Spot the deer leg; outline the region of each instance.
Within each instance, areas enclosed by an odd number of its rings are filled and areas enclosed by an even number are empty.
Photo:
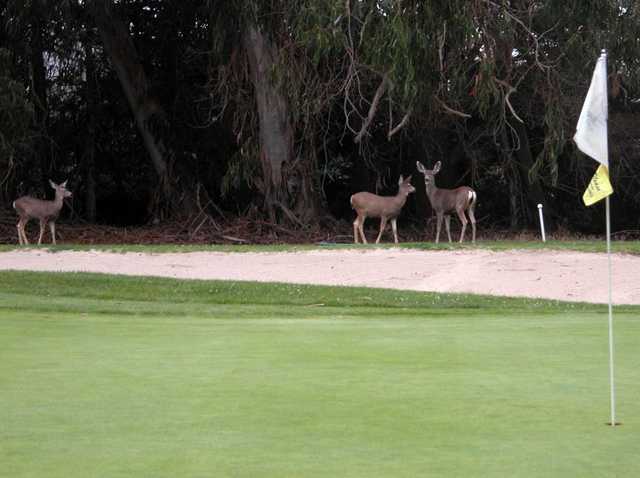
[[[378,244],[380,240],[384,230],[386,228],[387,222],[387,218],[383,216],[382,218],[381,216],[380,228],[379,233],[376,240],[376,244]]]
[[[28,240],[28,238],[26,234],[26,226],[28,223],[28,219],[22,223],[21,229],[23,237],[24,242],[27,246],[28,245],[30,244]]]
[[[26,235],[25,229],[28,222],[28,219],[21,219],[19,222],[18,226],[19,230],[19,234],[21,234],[22,239],[22,243],[25,245],[29,245],[29,242]]]
[[[457,209],[457,213],[462,225],[461,235],[460,236],[459,243],[463,243],[466,227],[468,222],[465,215],[464,210],[460,209]]]
[[[38,242],[38,245],[41,245],[42,239],[43,237],[46,224],[42,219],[40,222],[40,230]]]
[[[472,227],[472,242],[475,243],[476,241],[476,221],[474,213],[474,208],[472,207],[468,209],[468,213]]]
[[[366,216],[362,216],[360,219],[358,227],[360,234],[363,243],[366,244],[368,243],[366,237],[364,233],[363,226],[366,219]]]
[[[21,219],[16,226],[17,231],[19,240],[19,244],[22,245],[24,244],[21,230]]]
[[[359,243],[359,220],[359,216],[354,220],[353,224],[354,234],[354,243]]]
[[[30,244],[26,233],[26,226],[28,222],[28,220],[26,220],[22,223],[21,227],[21,231],[23,239],[24,244],[28,245]]]
[[[397,222],[396,218],[392,219],[391,220],[391,224],[393,232],[394,238],[394,242],[397,244],[399,242],[397,232]]]
[[[22,245],[24,244],[21,227],[22,227],[22,218],[20,218],[16,226],[17,232],[18,234],[19,244]]]
[[[437,213],[437,227],[436,240],[436,244],[439,243],[439,239],[441,228],[441,224],[443,216],[443,214],[441,213]]]
[[[53,244],[56,245],[55,226],[55,221],[54,223],[53,221],[49,223],[51,233],[52,241]]]
[[[450,228],[451,216],[447,214],[447,215],[444,216],[446,229],[449,242],[450,244],[452,241],[450,232]]]

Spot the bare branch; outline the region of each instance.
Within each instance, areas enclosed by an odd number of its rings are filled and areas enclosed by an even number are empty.
[[[412,109],[409,109],[400,122],[393,128],[389,130],[387,137],[388,140],[405,126],[408,121],[410,116],[412,112]]]
[[[506,89],[506,93],[504,97],[507,106],[513,115],[519,122],[524,123],[524,122],[516,113],[509,99],[510,95],[516,91],[516,88],[513,87],[505,81],[499,79],[494,77],[494,81]]]
[[[471,118],[472,116],[454,109],[445,104],[441,99],[436,96],[433,97],[436,101],[447,113],[455,115],[464,118]]]
[[[443,30],[439,37],[439,46],[438,53],[439,51],[440,73],[444,73],[445,66],[444,65],[444,49],[446,40],[447,26],[446,20],[443,23]]]
[[[360,143],[363,137],[366,133],[373,119],[378,108],[379,103],[386,90],[389,86],[391,82],[390,81],[388,75],[384,74],[382,81],[378,87],[370,107],[367,117],[364,122],[359,132],[356,136],[354,140],[355,143]]]
[[[553,26],[539,35],[534,32],[519,18],[514,14],[505,6],[500,5],[491,0],[482,0],[487,4],[502,10],[507,16],[519,25],[527,34],[531,39],[534,45],[535,54],[534,55],[536,65],[542,70],[547,70],[552,67],[543,63],[540,59],[540,40],[548,33],[554,30],[560,24],[560,20]],[[565,56],[563,54],[559,57]]]

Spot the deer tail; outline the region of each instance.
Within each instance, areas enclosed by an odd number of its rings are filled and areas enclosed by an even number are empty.
[[[474,190],[470,190],[469,193],[469,208],[474,208],[476,203],[477,198],[477,194]]]

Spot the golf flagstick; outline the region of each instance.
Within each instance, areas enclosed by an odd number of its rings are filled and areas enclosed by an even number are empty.
[[[602,50],[595,67],[590,86],[583,105],[577,125],[574,140],[579,149],[584,153],[600,163],[598,168],[583,196],[584,203],[589,206],[606,197],[606,236],[608,267],[608,312],[609,346],[610,404],[611,420],[608,424],[614,427],[620,424],[616,422],[615,401],[614,362],[613,325],[612,300],[612,280],[610,228],[610,195],[613,191],[609,178],[609,163],[608,130],[607,124],[608,116],[607,59],[606,51]]]

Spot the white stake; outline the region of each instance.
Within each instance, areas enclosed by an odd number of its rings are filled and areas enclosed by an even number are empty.
[[[538,204],[537,206],[539,211],[539,216],[541,232],[542,241],[546,243],[545,229],[542,208],[543,210],[543,206],[542,204]]]

